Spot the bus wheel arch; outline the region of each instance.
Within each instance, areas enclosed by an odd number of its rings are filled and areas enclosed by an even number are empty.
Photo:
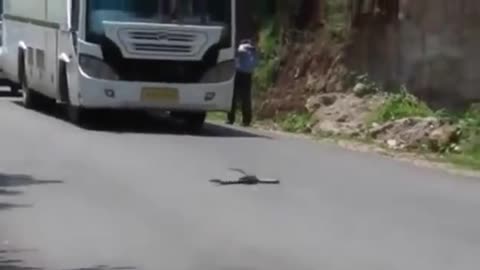
[[[26,49],[21,46],[18,47],[17,58],[17,76],[18,84],[22,86],[27,84],[26,67],[25,61]]]
[[[67,63],[65,60],[61,59],[59,60],[58,69],[58,88],[57,86],[58,94],[59,98],[61,102],[66,104],[69,105],[71,104],[71,100],[69,92],[69,87],[67,69]]]
[[[68,71],[67,67],[70,61],[66,54],[62,54],[59,58],[58,69],[58,94],[61,102],[65,104],[66,112],[66,116],[71,123],[84,127],[87,127],[92,117],[91,111],[87,109],[73,104],[76,102],[72,102],[72,99],[70,91],[70,87],[68,77]]]
[[[29,87],[27,72],[26,65],[26,49],[21,46],[18,49],[18,63],[17,61],[18,69],[18,80],[23,92],[23,104],[25,108],[34,110],[39,109],[47,108],[52,103],[50,99],[35,91]]]

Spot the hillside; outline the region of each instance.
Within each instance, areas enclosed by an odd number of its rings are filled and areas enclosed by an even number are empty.
[[[267,1],[245,1],[240,4],[243,13],[252,15],[239,17],[239,37],[250,37],[256,33],[262,54],[261,65],[255,76],[255,85],[257,117],[261,120],[274,121],[276,126],[285,130],[326,135],[344,136],[376,142],[396,150],[432,151],[444,154],[477,156],[480,151],[477,140],[479,112],[474,105],[480,96],[480,92],[476,91],[476,67],[480,62],[472,46],[480,39],[480,21],[476,21],[480,12],[480,4],[472,0],[446,1],[347,0],[305,0],[299,1],[271,0]],[[445,14],[449,15],[447,20],[442,19]]]

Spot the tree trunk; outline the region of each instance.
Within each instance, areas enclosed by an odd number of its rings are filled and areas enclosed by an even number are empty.
[[[298,2],[298,14],[296,14],[296,27],[300,29],[313,28],[323,25],[324,21],[325,13],[325,6],[326,8],[325,0],[302,0]]]

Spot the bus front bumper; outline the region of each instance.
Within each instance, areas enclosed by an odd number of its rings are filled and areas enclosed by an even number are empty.
[[[81,76],[78,88],[78,105],[86,108],[99,109],[147,109],[173,111],[229,111],[232,105],[233,93],[233,78],[229,81],[218,83],[176,84],[118,81],[108,81],[89,78]]]

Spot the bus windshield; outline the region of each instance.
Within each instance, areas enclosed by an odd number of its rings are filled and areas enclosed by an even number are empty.
[[[174,23],[194,25],[220,25],[224,26],[228,29],[232,24],[231,4],[232,0],[89,0],[87,10],[88,23],[87,27],[89,34],[101,35],[103,32],[103,21],[162,23]]]

